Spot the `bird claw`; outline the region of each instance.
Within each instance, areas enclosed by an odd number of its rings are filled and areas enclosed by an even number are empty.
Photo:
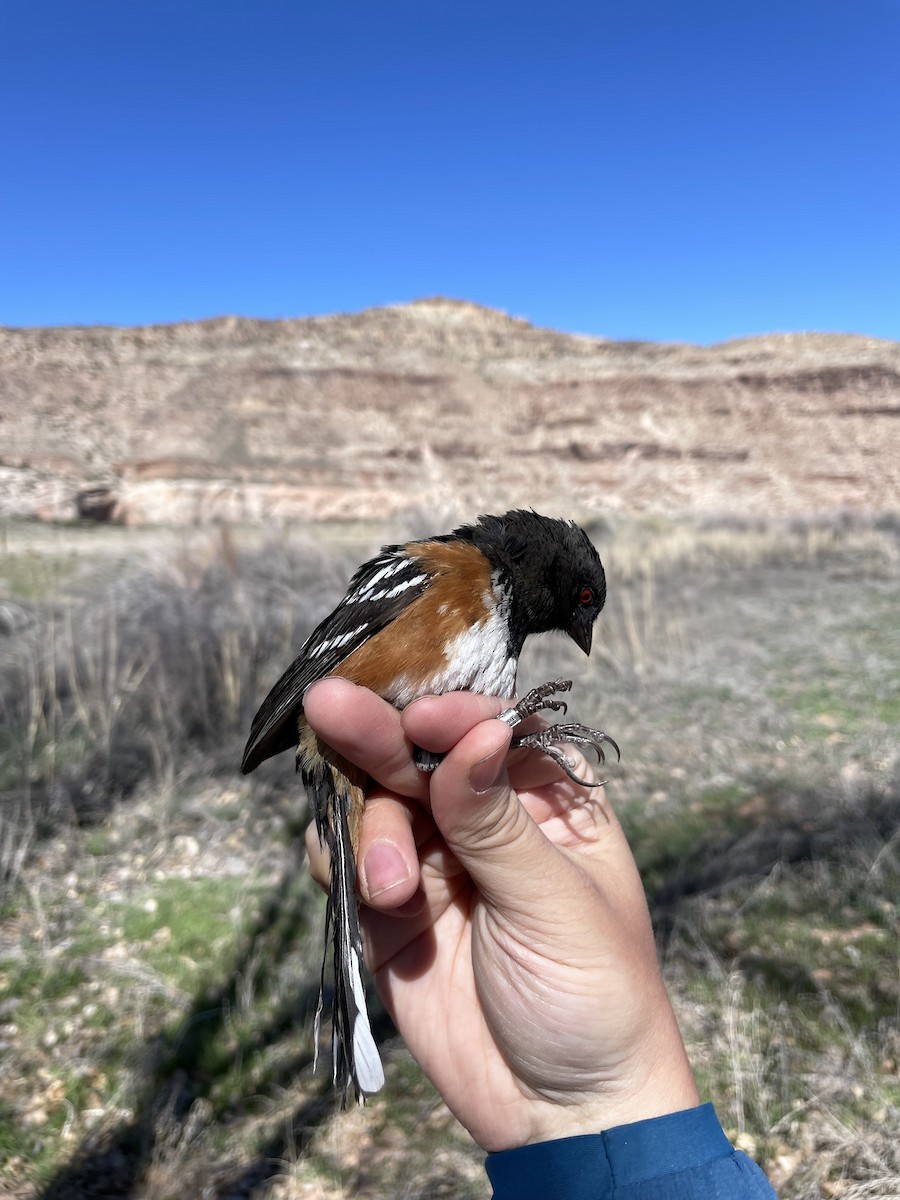
[[[594,750],[600,763],[605,762],[604,744],[612,746],[620,760],[620,750],[614,739],[605,733],[577,723],[565,723],[551,726],[533,733],[523,734],[513,738],[511,744],[513,748],[523,747],[538,750],[552,759],[574,783],[587,787],[600,787],[607,781],[595,782],[582,779],[574,772],[575,763],[560,749],[561,745],[570,744]],[[560,679],[537,686],[530,691],[514,706],[501,713],[498,718],[514,729],[530,716],[542,711],[567,712],[567,706],[564,701],[554,698],[557,693],[571,690],[573,681]],[[418,769],[426,773],[433,772],[445,755],[413,747],[413,758]]]
[[[553,759],[573,782],[586,787],[602,787],[602,783],[581,779],[574,771],[575,764],[559,747],[564,744],[570,744],[594,750],[600,763],[605,762],[604,744],[612,746],[620,760],[620,750],[614,739],[605,733],[579,723],[554,725],[539,731],[514,737],[511,744],[513,748],[524,747],[538,750]],[[544,710],[566,711],[566,703],[550,698],[560,691],[569,691],[572,686],[571,680],[556,680],[533,689],[514,707],[504,711],[499,718],[514,728],[529,716]]]
[[[570,779],[582,786],[591,787],[601,786],[607,781],[595,782],[580,778],[574,771],[574,763],[558,748],[563,744],[572,744],[594,750],[601,764],[607,759],[602,743],[610,744],[616,752],[617,758],[621,758],[619,747],[613,738],[601,731],[595,730],[581,724],[561,724],[514,738],[511,744],[515,748],[524,747],[538,750],[552,758],[561,768]]]
[[[567,712],[567,702],[552,698],[556,693],[569,691],[572,687],[572,680],[559,679],[538,686],[527,693],[515,706],[503,711],[498,717],[513,728],[529,717],[541,711],[549,710]]]

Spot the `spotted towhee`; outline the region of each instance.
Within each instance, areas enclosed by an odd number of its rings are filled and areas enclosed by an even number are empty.
[[[351,1084],[357,1097],[379,1090],[385,1079],[367,1015],[362,973],[362,949],[355,891],[355,859],[367,779],[360,770],[337,754],[312,731],[302,713],[305,692],[314,681],[332,674],[369,688],[401,709],[420,696],[462,689],[503,697],[515,694],[517,660],[528,635],[553,630],[565,631],[585,653],[590,653],[593,625],[606,599],[605,573],[596,549],[579,525],[517,509],[502,516],[484,516],[445,535],[386,547],[357,570],[343,599],[309,636],[299,655],[270,692],[254,719],[242,763],[244,774],[278,752],[296,747],[296,764],[313,805],[319,838],[331,851],[330,891],[326,919],[326,943],[332,937],[334,966],[333,1027],[334,1077],[346,1092]],[[568,723],[515,738],[512,744],[531,746],[551,755],[572,778],[578,779],[559,744],[574,743],[593,747],[603,759],[602,742],[615,743],[601,732]],[[553,695],[572,686],[561,679],[536,689],[501,717],[513,726],[540,709],[565,709]],[[416,763],[425,771],[437,766],[437,757],[419,750]],[[324,962],[315,1034],[323,1007],[325,967]]]

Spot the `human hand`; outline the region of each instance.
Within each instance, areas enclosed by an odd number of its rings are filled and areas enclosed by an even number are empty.
[[[359,836],[359,886],[366,957],[376,984],[407,1046],[475,1140],[489,1152],[606,1128],[691,1107],[699,1099],[661,975],[644,894],[630,849],[601,789],[582,788],[566,778],[551,760],[533,752],[509,750],[511,730],[495,718],[505,705],[495,698],[457,692],[418,700],[401,714],[377,696],[342,680],[328,678],[308,690],[304,715],[318,735],[373,777]],[[411,757],[412,743],[447,755],[430,777],[417,769]],[[327,859],[312,828],[306,838],[314,878],[327,885]],[[579,773],[593,769],[580,758]]]

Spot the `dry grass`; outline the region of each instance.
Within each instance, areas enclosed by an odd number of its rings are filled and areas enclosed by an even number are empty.
[[[364,1110],[337,1117],[327,1085],[311,1076],[308,1014],[318,984],[319,904],[297,863],[304,812],[289,761],[268,765],[246,782],[235,767],[253,708],[313,622],[336,600],[363,545],[343,556],[312,539],[259,541],[222,534],[124,567],[87,556],[12,590],[31,623],[1,644],[0,821],[0,1190],[47,1196],[210,1196],[484,1196],[479,1155],[399,1046],[389,1048],[387,1092]],[[598,719],[623,744],[623,766],[610,768],[610,793],[626,823],[647,883],[665,967],[701,1084],[739,1144],[763,1162],[784,1197],[900,1195],[900,977],[900,847],[898,551],[892,523],[730,525],[620,522],[595,530],[610,576],[610,598],[591,661],[559,639],[528,648],[521,684],[573,671],[573,715]]]

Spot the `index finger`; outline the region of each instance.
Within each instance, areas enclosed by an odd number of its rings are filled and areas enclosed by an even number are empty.
[[[448,753],[475,724],[497,717],[514,702],[478,693],[451,692],[438,695],[429,695],[414,701],[404,710],[401,720],[402,728],[414,744],[441,754]],[[508,765],[511,783],[517,790],[537,788],[563,779],[561,768],[550,758],[541,752],[513,746],[509,752]],[[538,715],[531,717],[516,728],[516,734],[545,727],[548,722]],[[589,779],[595,778],[592,768],[585,761],[584,770]],[[584,762],[583,756],[577,754],[577,761]]]
[[[413,763],[410,740],[404,735],[399,711],[372,691],[339,678],[325,678],[311,686],[304,698],[304,714],[311,727],[329,746],[363,770],[384,787],[403,796],[420,800],[427,798],[429,777],[421,772]]]

